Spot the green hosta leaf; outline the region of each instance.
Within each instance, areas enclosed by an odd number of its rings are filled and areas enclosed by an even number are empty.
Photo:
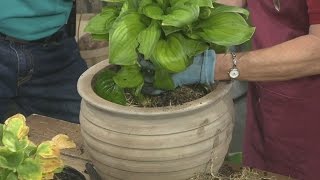
[[[122,6],[120,11],[119,15],[121,15],[125,14],[128,10],[128,3],[129,2],[125,1]]]
[[[165,26],[184,27],[183,26],[190,24],[196,20],[198,19],[199,14],[200,10],[199,6],[195,5],[180,5],[182,6],[177,6],[172,8],[168,15],[163,16],[163,17],[162,25]]]
[[[208,49],[208,44],[204,42],[199,40],[195,40],[193,39],[187,38],[180,34],[174,34],[175,37],[179,39],[180,42],[184,42],[182,44],[184,50],[188,57],[192,58],[196,55],[201,53]]]
[[[8,175],[10,174],[11,170],[2,168],[0,166],[0,180],[6,180]]]
[[[98,14],[91,19],[90,20],[84,30],[86,32],[88,32],[94,34],[108,34],[110,29],[111,28],[119,13],[117,9],[112,7],[113,8],[104,8],[102,12]]]
[[[135,10],[139,8],[139,1],[141,0],[126,0],[128,3],[128,9],[132,9]]]
[[[108,70],[105,71],[97,75],[97,78],[94,87],[94,91],[102,98],[107,100],[118,104],[125,105],[126,103],[125,95],[124,94],[124,90],[115,83],[113,79],[116,73],[112,71]]]
[[[201,7],[200,10],[199,18],[204,19],[206,19],[210,17],[211,13],[211,8],[205,7]]]
[[[185,3],[191,1],[189,0],[169,0],[169,2],[172,7],[177,6],[184,5]]]
[[[0,124],[0,146],[3,146],[2,140],[3,138],[3,131],[4,125],[2,124]]]
[[[92,38],[92,39],[96,40],[100,40],[107,41],[109,40],[109,34],[91,34]]]
[[[153,0],[140,0],[139,5],[138,11],[139,13],[143,13],[143,8],[147,6],[148,5],[153,4]]]
[[[181,28],[170,26],[162,26],[162,29],[165,34],[165,36],[168,36],[170,34],[183,30],[183,28]]]
[[[223,5],[216,7],[214,9],[213,8],[211,14],[213,15],[221,13],[225,13],[229,12],[236,13],[244,15],[245,18],[247,19],[249,15],[249,11],[243,8],[232,6],[225,6]]]
[[[216,54],[220,54],[224,53],[224,54],[228,53],[228,47],[224,46],[218,45],[211,43],[209,49],[213,49],[214,50]]]
[[[169,90],[173,90],[175,87],[174,83],[171,77],[171,74],[167,71],[163,69],[156,69],[155,73],[154,86],[155,87],[161,89]]]
[[[136,49],[138,45],[137,36],[142,30],[146,28],[146,26],[143,22],[143,16],[135,12],[128,12],[127,14],[123,15],[115,25],[114,27],[115,29],[110,32],[110,41],[109,50],[110,48],[109,60],[111,64],[124,65],[133,65],[137,63],[137,56]]]
[[[153,3],[153,4],[146,5],[142,10],[142,13],[148,17],[153,18],[151,19],[162,20],[164,12],[162,8],[157,4]]]
[[[1,148],[0,151],[0,168],[6,168],[15,171],[18,166],[23,162],[24,157],[24,153],[23,151],[13,152],[6,148]]]
[[[169,4],[169,0],[155,0],[157,3],[158,4],[163,8],[161,9],[165,9],[164,10],[168,8]]]
[[[139,47],[138,49],[141,54],[143,54],[145,59],[149,59],[151,56],[153,52],[157,42],[159,41],[161,33],[160,25],[155,21],[153,21],[148,28],[147,28],[141,32],[138,36]]]
[[[242,16],[238,14],[234,13],[218,13],[220,14],[213,15],[209,18],[201,22],[200,26],[202,31],[195,32],[195,34],[200,36],[207,41],[218,45],[227,46],[238,45],[243,43],[249,40],[252,36],[255,30],[255,28],[249,26]]]
[[[41,180],[42,176],[41,167],[39,163],[35,160],[30,158],[26,158],[20,166],[18,166],[17,170],[20,179],[29,180]]]
[[[213,8],[213,1],[216,1],[214,0],[197,0],[198,2],[196,3],[200,6],[198,7],[206,7]]]
[[[102,0],[100,1],[109,2],[120,2],[120,3],[125,1],[127,0]]]
[[[12,172],[7,176],[6,180],[18,180],[18,179],[17,175],[13,172]]]
[[[186,68],[189,63],[188,57],[183,48],[183,46],[179,39],[172,35],[169,35],[167,39],[168,40],[162,40],[164,39],[159,40],[156,46],[153,56],[152,61],[155,65],[159,65],[165,69],[171,72],[180,72],[186,69]]]
[[[142,75],[140,71],[140,67],[136,65],[132,65],[134,66],[122,66],[120,70],[113,78],[114,81],[119,87],[124,88],[133,88],[143,84],[144,80]]]

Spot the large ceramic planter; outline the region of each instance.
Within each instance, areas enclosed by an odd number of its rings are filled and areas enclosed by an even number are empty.
[[[92,89],[92,83],[97,72],[101,71],[107,64],[105,60],[95,65],[86,71],[80,78],[78,84],[78,90],[83,99],[82,102],[80,115],[81,131],[86,145],[86,149],[89,153],[95,166],[100,174],[104,179],[141,180],[180,180],[189,178],[198,173],[210,170],[217,171],[222,164],[228,149],[232,134],[234,114],[232,99],[230,95],[231,83],[219,83],[216,89],[212,92],[204,97],[189,103],[182,105],[170,107],[152,108],[145,108],[122,106],[107,101],[97,96]]]

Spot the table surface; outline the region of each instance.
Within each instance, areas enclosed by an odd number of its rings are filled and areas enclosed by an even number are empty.
[[[67,135],[74,141],[77,146],[75,149],[66,149],[61,151],[62,157],[66,165],[68,165],[76,169],[82,173],[89,180],[89,176],[85,172],[85,164],[90,161],[89,155],[86,153],[80,132],[80,125],[44,116],[33,114],[27,118],[27,124],[30,129],[29,136],[32,141],[37,144],[45,140],[49,140],[56,135],[61,133]],[[263,175],[265,180],[269,179],[276,180],[292,180],[292,178],[287,177],[272,173],[257,170],[255,170]],[[231,167],[235,170],[238,170],[242,167],[238,166],[227,163],[226,164]]]

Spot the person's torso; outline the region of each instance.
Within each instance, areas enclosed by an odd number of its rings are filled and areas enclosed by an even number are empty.
[[[247,0],[249,9],[251,12],[250,16],[253,24],[256,28],[256,32],[252,40],[254,50],[255,49],[267,48],[309,33],[309,20],[307,4],[307,0],[279,0],[280,4],[280,11],[276,10],[273,0]],[[307,92],[311,96],[315,94],[318,94],[313,86],[317,83],[320,88],[320,76],[316,74],[316,76],[300,78],[287,81],[265,82],[258,82],[261,86],[283,95],[294,97],[305,96]],[[296,51],[293,48],[292,51]]]
[[[279,5],[280,11],[277,11],[273,2],[273,0],[248,0],[248,7],[251,12],[250,16],[252,22],[256,28],[256,31],[253,40],[253,45],[255,49],[259,49],[268,47],[273,46],[297,37],[304,35],[308,33],[309,25],[308,13],[307,4],[305,0],[279,0],[280,4]]]
[[[319,118],[320,114],[319,107],[320,96],[319,92],[320,88],[320,76],[316,75],[285,81],[263,82],[253,82],[249,83],[245,144],[244,147],[245,158],[244,165],[251,166],[301,179],[319,179],[318,171],[320,163],[319,159],[316,158],[320,148],[317,144],[320,124]],[[279,0],[280,4],[280,11],[278,12],[275,7],[272,0],[247,0],[249,9],[251,14],[251,20],[256,28],[256,32],[253,41],[253,48],[258,49],[267,48],[307,34],[310,26],[307,4],[307,0]],[[298,51],[295,48],[288,51]]]
[[[1,4],[0,9],[0,32],[9,36],[25,40],[36,40],[45,37],[49,36],[57,31],[65,24],[69,16],[71,10],[72,4],[72,0],[7,0]]]

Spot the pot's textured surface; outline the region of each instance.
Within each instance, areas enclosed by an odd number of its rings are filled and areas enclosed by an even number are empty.
[[[91,87],[92,81],[96,73],[103,69],[107,65],[107,61],[103,61],[90,68],[80,78],[78,84],[78,90],[83,99],[82,102],[80,115],[81,131],[86,145],[86,149],[89,153],[99,173],[104,179],[139,180],[181,180],[189,178],[198,173],[211,170],[215,172],[219,169],[223,162],[231,140],[232,134],[234,115],[233,103],[230,93],[231,83],[219,83],[215,90],[204,97],[186,104],[178,106],[157,108],[143,108],[123,106],[106,101],[96,95]]]

